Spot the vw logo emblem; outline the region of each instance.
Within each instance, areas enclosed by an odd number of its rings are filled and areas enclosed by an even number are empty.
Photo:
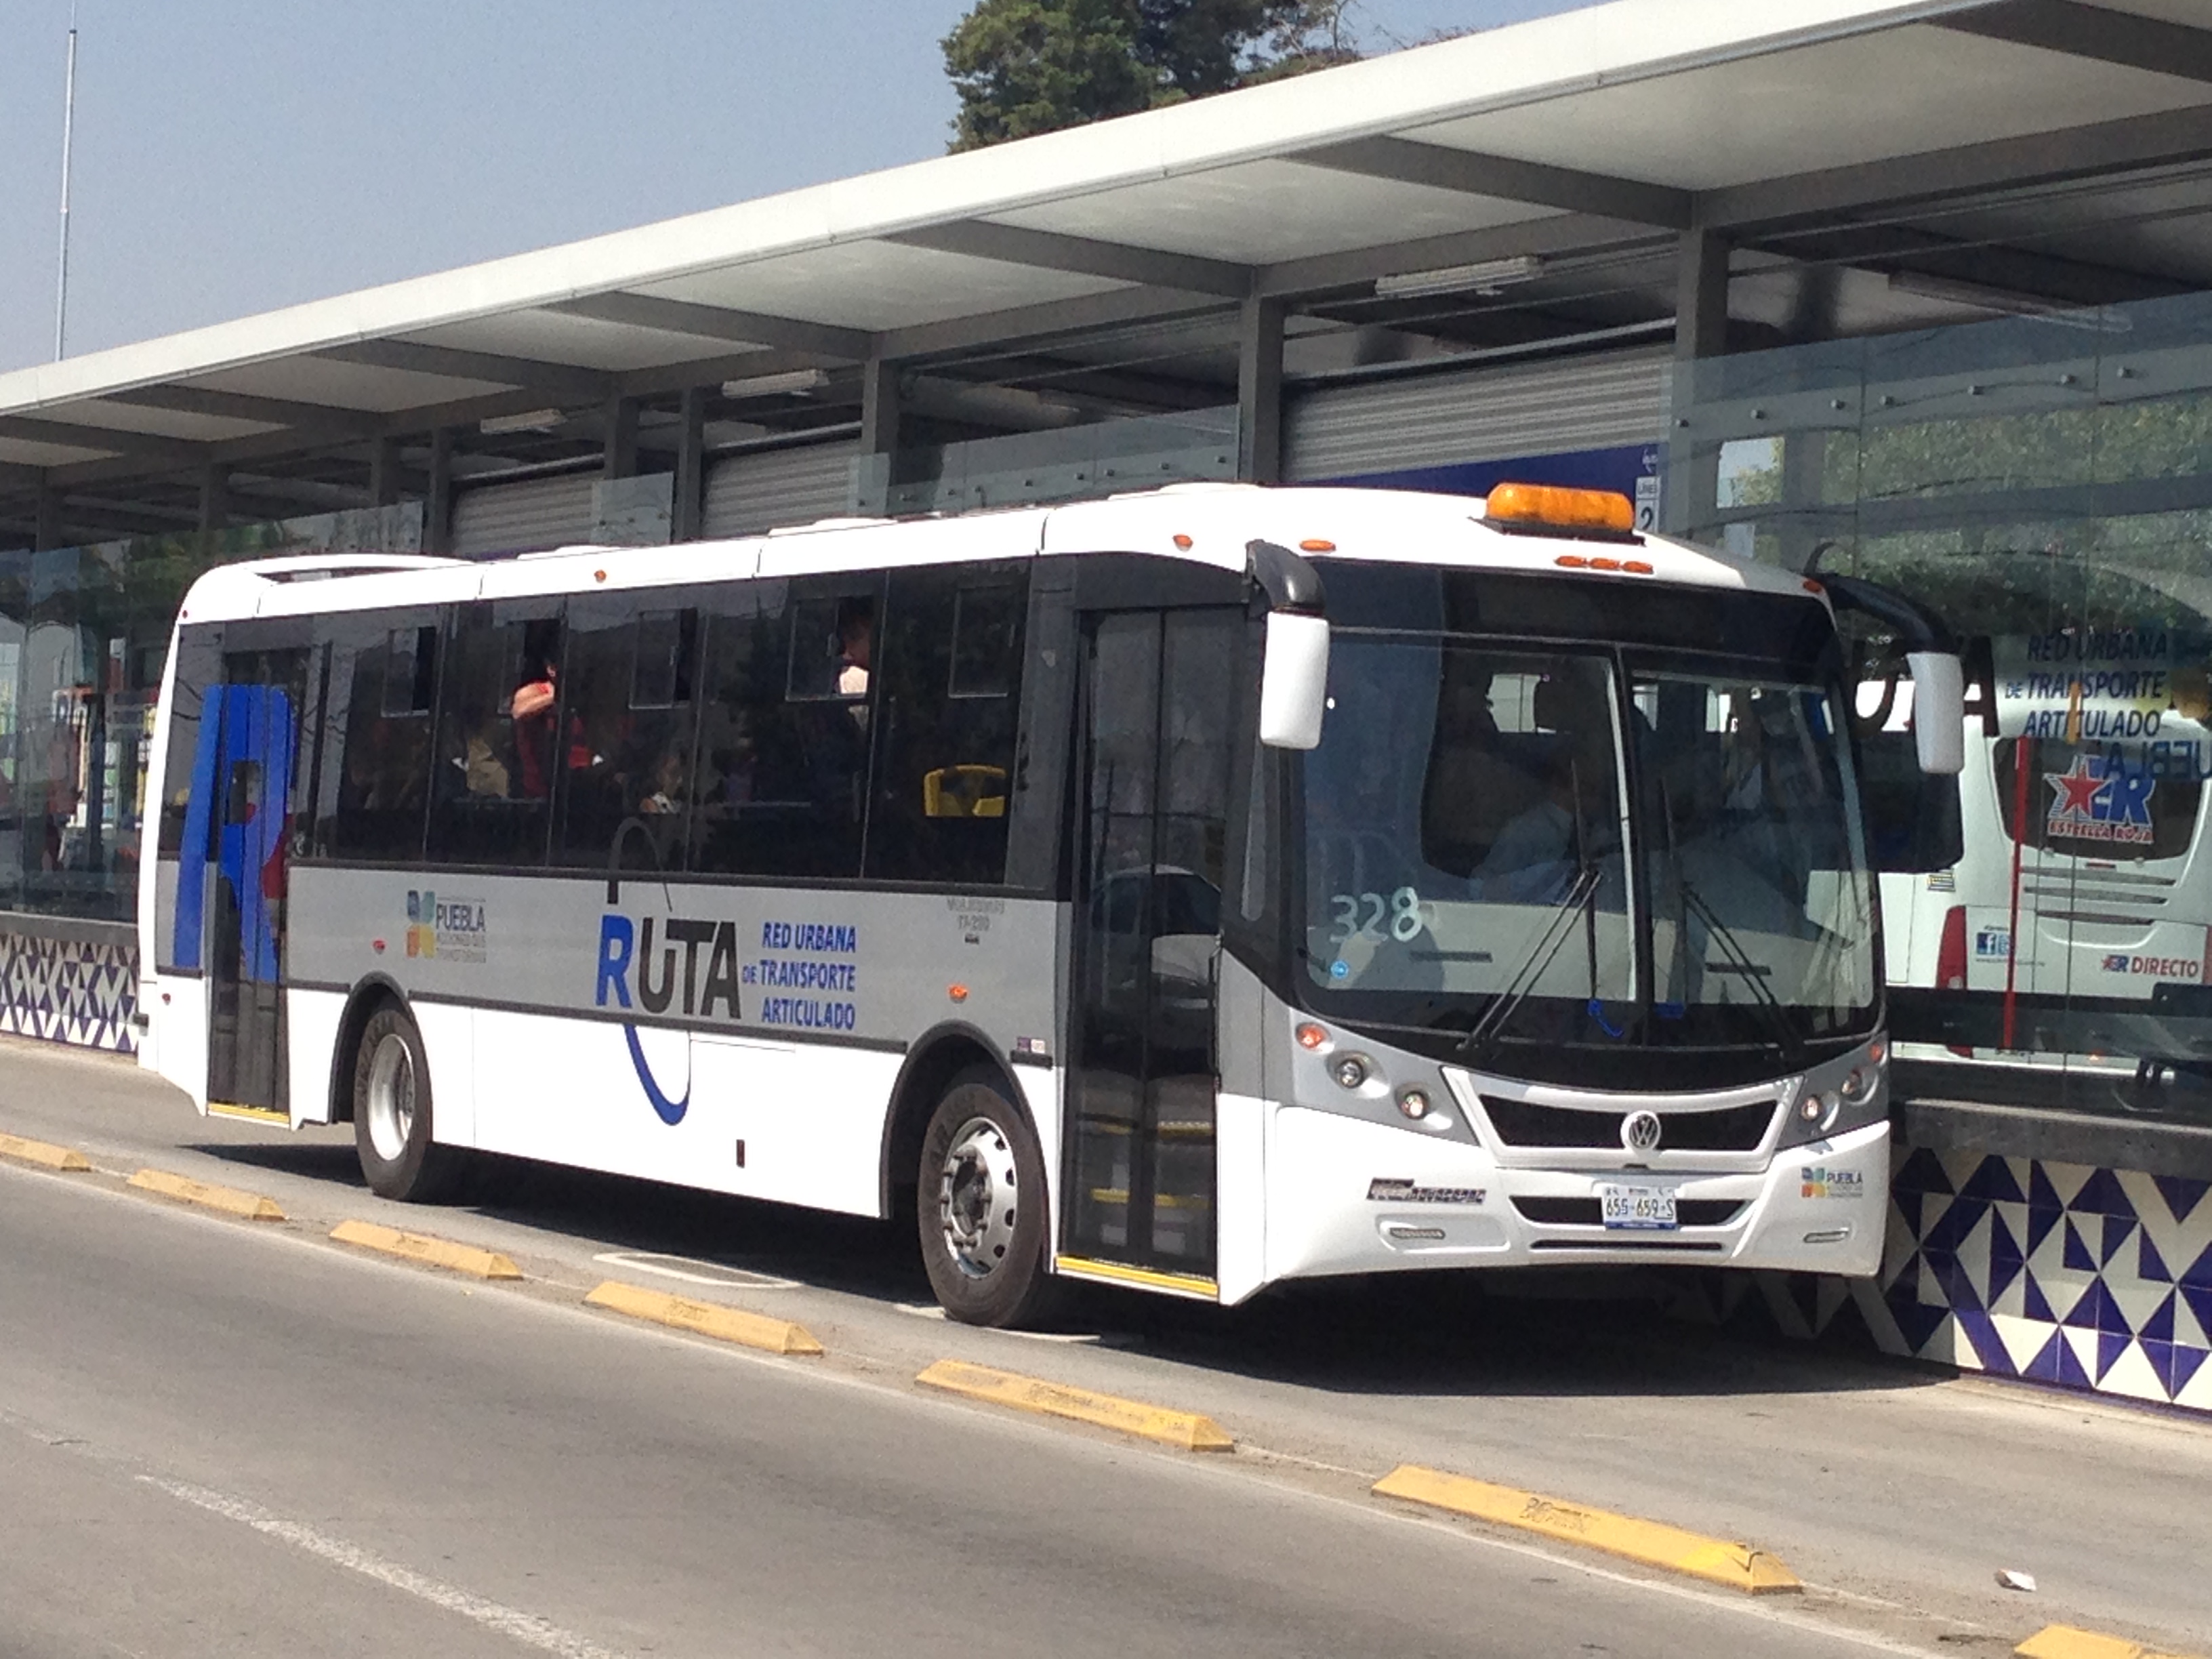
[[[1638,1153],[1650,1153],[1658,1149],[1662,1137],[1662,1122],[1657,1115],[1649,1110],[1638,1110],[1629,1115],[1623,1122],[1620,1135],[1622,1144],[1627,1151]]]

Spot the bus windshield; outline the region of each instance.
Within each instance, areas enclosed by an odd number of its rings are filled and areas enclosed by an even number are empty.
[[[1810,675],[1653,651],[1527,650],[1345,632],[1334,643],[1323,741],[1304,763],[1305,955],[1311,1005],[1343,1020],[1450,1031],[1468,1064],[1509,1043],[1522,1071],[1544,1047],[1778,1049],[1795,1064],[1809,1042],[1863,1036],[1876,1013],[1876,935],[1873,894],[1838,694]]]

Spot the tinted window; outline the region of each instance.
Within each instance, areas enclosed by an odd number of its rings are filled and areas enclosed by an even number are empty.
[[[159,854],[173,858],[179,852],[199,738],[202,713],[208,689],[218,679],[221,669],[220,629],[210,624],[180,629],[177,646],[178,658],[169,716],[169,744],[165,764],[159,838]]]
[[[528,868],[544,862],[556,782],[565,773],[590,771],[604,764],[604,756],[591,747],[578,714],[562,708],[561,628],[547,601],[463,605],[456,615],[441,688],[428,857],[430,861]]]
[[[694,791],[692,774],[700,621],[696,609],[638,608],[659,602],[657,595],[576,600],[569,608],[564,692],[571,728],[592,763],[563,770],[564,796],[554,861],[574,868],[682,869]]]
[[[859,875],[872,726],[872,695],[880,579],[863,577],[821,581],[763,581],[719,593],[705,622],[699,762],[693,792],[696,870],[744,875],[850,878]]]
[[[322,756],[313,850],[319,856],[377,862],[411,862],[421,857],[429,766],[431,725],[440,637],[434,611],[408,614],[336,617],[319,630],[330,644],[329,692],[319,717],[319,738],[302,746]]]
[[[884,620],[876,793],[868,832],[867,874],[879,879],[996,884],[1004,880],[1027,586],[1026,567],[904,572],[893,578]]]

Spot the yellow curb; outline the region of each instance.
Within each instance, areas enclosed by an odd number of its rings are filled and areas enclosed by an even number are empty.
[[[779,1354],[809,1356],[823,1354],[823,1345],[798,1323],[613,1281],[604,1281],[585,1298],[590,1305],[726,1341]]]
[[[366,1221],[349,1220],[341,1223],[330,1235],[332,1240],[386,1253],[417,1262],[486,1279],[518,1280],[525,1277],[516,1265],[505,1255],[427,1236],[403,1231]]]
[[[1679,1572],[1752,1595],[1802,1591],[1802,1583],[1774,1557],[1741,1544],[1711,1538],[1660,1523],[1565,1503],[1523,1492],[1417,1466],[1405,1465],[1395,1469],[1372,1487],[1375,1493],[1437,1508],[1596,1549],[1657,1568]]]
[[[89,1171],[93,1166],[84,1154],[74,1149],[0,1133],[0,1157],[4,1157],[59,1171]]]
[[[279,1206],[270,1198],[233,1188],[202,1182],[166,1171],[143,1168],[129,1178],[128,1186],[166,1197],[207,1207],[242,1218],[260,1221],[284,1221],[287,1218]]]
[[[2127,1639],[2063,1626],[2049,1626],[2013,1650],[2025,1659],[2188,1659],[2187,1656],[2163,1654]]]
[[[918,1383],[1005,1407],[1084,1422],[1192,1451],[1233,1451],[1234,1440],[1207,1417],[949,1359],[934,1363],[915,1378]]]

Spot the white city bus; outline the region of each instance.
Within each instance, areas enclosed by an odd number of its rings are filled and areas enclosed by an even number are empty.
[[[933,1285],[952,1316],[982,1323],[1030,1318],[1061,1276],[1231,1303],[1294,1277],[1491,1264],[1658,1261],[1872,1273],[1880,1261],[1889,1155],[1879,921],[1831,597],[1817,584],[1636,532],[1624,498],[1510,485],[1483,501],[1396,493],[1194,485],[1097,502],[652,549],[584,549],[508,560],[287,559],[219,568],[194,586],[177,624],[153,766],[161,838],[141,891],[143,1060],[210,1110],[293,1124],[351,1121],[368,1181],[387,1197],[433,1200],[476,1149],[869,1216],[915,1212]],[[1942,659],[1923,655],[1921,757],[1956,769],[1956,662],[1944,738]]]

